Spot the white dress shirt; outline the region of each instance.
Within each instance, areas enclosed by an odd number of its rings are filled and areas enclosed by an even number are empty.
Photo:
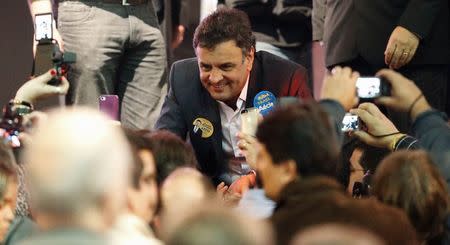
[[[237,145],[238,140],[237,133],[241,131],[241,113],[245,108],[245,104],[247,95],[249,75],[245,84],[236,103],[236,110],[234,110],[223,102],[218,101],[219,105],[219,109],[221,122],[222,132],[222,147],[225,153],[226,162],[228,162],[230,171],[234,174],[241,175],[247,174],[249,170],[248,164],[246,164],[244,156],[241,151]]]

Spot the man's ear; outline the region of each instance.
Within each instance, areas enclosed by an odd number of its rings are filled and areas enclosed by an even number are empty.
[[[251,71],[252,69],[254,58],[255,53],[255,49],[253,46],[248,53],[247,53],[245,58],[247,62],[247,71]]]
[[[286,182],[290,182],[298,178],[299,176],[299,174],[297,172],[297,165],[295,161],[291,159],[289,159],[282,163],[283,169],[283,176],[285,176],[285,180]]]

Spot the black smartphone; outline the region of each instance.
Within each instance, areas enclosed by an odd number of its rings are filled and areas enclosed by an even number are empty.
[[[342,121],[342,126],[341,131],[344,132],[354,131],[360,129],[360,121],[358,116],[348,113],[347,112]]]
[[[35,14],[35,39],[37,43],[34,60],[33,63],[32,76],[38,76],[43,74],[49,70],[55,67],[52,56],[54,51],[53,34],[53,17],[51,13],[46,13],[42,14]],[[48,83],[54,85],[60,84],[57,79],[53,79]]]
[[[365,100],[369,100],[377,98],[381,96],[388,96],[390,93],[390,85],[388,82],[381,78],[377,77],[359,77],[356,83],[357,94],[359,98]]]

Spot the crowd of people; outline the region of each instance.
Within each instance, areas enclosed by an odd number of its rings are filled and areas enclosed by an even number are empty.
[[[433,104],[446,98],[430,98],[431,94],[399,67],[415,64],[414,52],[421,58],[430,33],[420,26],[407,25],[409,18],[402,18],[403,27],[390,31],[416,35],[418,43],[403,59],[389,49],[402,38],[390,38],[385,66],[370,65],[363,73],[359,68],[366,56],[344,57],[356,60],[330,62],[319,95],[314,98],[310,80],[311,64],[300,64],[310,48],[306,43],[312,31],[305,26],[312,16],[321,16],[311,4],[294,7],[299,1],[219,1],[220,7],[200,21],[192,38],[195,57],[174,62],[170,70],[167,84],[163,84],[166,60],[163,37],[157,27],[157,15],[150,1],[140,0],[117,1],[113,0],[60,0],[60,29],[56,37],[66,51],[79,53],[79,58],[66,77],[56,68],[25,82],[4,108],[0,128],[0,244],[178,244],[182,245],[237,244],[310,244],[450,244],[450,124],[443,108]],[[390,90],[370,99],[357,96],[361,77],[374,68],[372,76],[380,79]],[[110,93],[118,93],[121,106],[121,121],[115,121],[96,108],[97,96]],[[43,97],[67,95],[69,106],[43,111],[35,110],[34,104]],[[34,15],[51,10],[51,1],[35,0],[31,4]],[[322,6],[328,6],[326,22],[342,9],[331,0]],[[249,130],[243,114],[256,109],[254,131]],[[355,126],[343,131],[344,116],[353,115]],[[435,0],[432,10],[439,5],[448,18],[447,2]],[[292,20],[303,21],[300,33],[286,34],[281,31],[296,32]],[[84,36],[100,38],[93,43],[83,42]],[[327,52],[331,52],[336,43],[326,40]],[[96,23],[108,23],[108,28],[103,30]],[[265,36],[271,30],[281,35]],[[269,28],[272,19],[278,26]],[[295,12],[290,19],[287,10]],[[271,18],[260,18],[270,12]],[[330,32],[325,22],[325,34]],[[411,32],[404,28],[419,28]],[[333,24],[342,25],[337,19]]]

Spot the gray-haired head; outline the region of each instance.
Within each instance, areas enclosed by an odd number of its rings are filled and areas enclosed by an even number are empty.
[[[108,224],[113,223],[115,216],[123,207],[125,199],[126,186],[128,186],[131,157],[130,148],[121,130],[117,125],[113,125],[108,119],[96,111],[84,108],[61,110],[50,112],[47,122],[36,129],[31,146],[26,149],[24,158],[27,163],[28,179],[32,208],[35,213],[69,222],[84,223],[85,216],[101,217]]]

